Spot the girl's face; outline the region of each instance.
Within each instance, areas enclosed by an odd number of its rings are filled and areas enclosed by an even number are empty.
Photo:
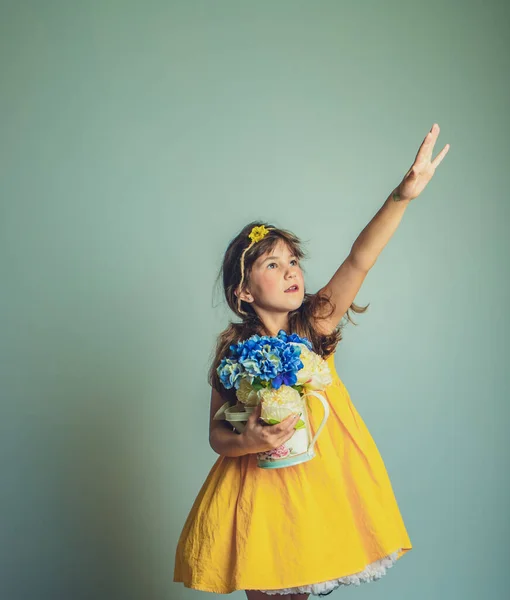
[[[287,313],[300,307],[304,298],[304,277],[297,257],[291,255],[290,250],[283,240],[279,240],[273,250],[265,253],[258,258],[252,266],[246,291],[241,294],[241,299],[254,304],[254,309],[258,308],[258,313]],[[292,286],[297,286],[297,291],[285,291]]]

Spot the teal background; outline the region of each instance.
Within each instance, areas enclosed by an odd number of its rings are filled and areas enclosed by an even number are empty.
[[[335,366],[380,448],[414,548],[380,581],[335,591],[330,597],[441,599],[507,598],[509,475],[509,204],[508,200],[509,8],[505,2],[329,1],[3,2],[0,17],[0,144],[1,390],[0,595],[7,600],[108,599],[181,599],[207,597],[172,581],[176,543],[190,507],[217,456],[208,445],[209,389],[205,376],[216,337],[232,316],[214,284],[227,243],[250,220],[261,219],[291,230],[303,239],[311,257],[305,264],[308,292],[323,286],[348,253],[354,240],[408,170],[427,131],[435,121],[442,128],[434,156],[449,142],[452,147],[424,193],[410,204],[398,229],[366,279],[355,302],[372,306],[345,329]]]

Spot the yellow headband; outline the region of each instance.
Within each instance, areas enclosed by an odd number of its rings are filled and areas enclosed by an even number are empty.
[[[267,228],[263,225],[259,226],[254,226],[251,231],[248,237],[252,240],[250,244],[243,252],[241,256],[241,281],[239,285],[239,293],[241,292],[242,288],[242,284],[244,280],[244,257],[247,251],[256,243],[265,237],[269,231],[274,228]],[[239,312],[246,315],[247,313],[241,309],[241,299],[239,294],[238,296],[238,305],[237,307]]]

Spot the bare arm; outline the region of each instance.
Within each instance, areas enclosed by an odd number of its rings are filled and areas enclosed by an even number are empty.
[[[230,400],[231,404],[236,400],[235,389],[225,390],[221,395],[216,389],[212,388],[211,391],[210,416],[209,441],[211,447],[217,454],[227,456],[241,456],[247,453],[242,444],[241,436],[233,430],[230,424],[225,420],[214,420],[213,418],[217,411],[222,407],[224,403]]]
[[[432,152],[440,130],[438,125],[434,124],[423,140],[413,163],[400,184],[395,188],[374,217],[361,233],[352,246],[351,253],[353,263],[360,269],[366,271],[370,270],[375,263],[377,258],[392,236],[397,228],[409,203],[419,195],[427,185],[433,176],[436,169],[446,155],[450,147],[448,143],[432,161]]]
[[[375,263],[380,253],[399,225],[409,201],[400,199],[394,190],[386,200],[383,205],[357,238],[352,247],[350,253],[334,274],[330,280],[318,293],[327,296],[334,303],[335,311],[325,320],[319,321],[317,325],[325,333],[329,333],[334,330],[354,300],[369,271]]]
[[[431,159],[434,145],[439,133],[439,126],[435,123],[423,141],[413,164],[397,188],[393,190],[377,213],[360,234],[354,243],[348,256],[337,270],[329,282],[319,291],[331,299],[336,308],[334,312],[322,326],[329,331],[333,330],[338,324],[355,298],[368,272],[372,268],[381,252],[391,238],[398,226],[409,203],[421,193],[428,183],[449,149],[448,143],[433,161]]]
[[[401,199],[397,190],[393,190],[377,213],[369,223],[362,231],[354,243],[351,249],[351,254],[352,260],[358,269],[368,272],[375,263],[380,253],[394,233],[397,228],[410,201],[405,199]]]
[[[212,448],[217,454],[225,456],[236,457],[242,456],[249,453],[244,446],[242,436],[231,429],[224,426],[214,428],[210,435],[209,441]]]

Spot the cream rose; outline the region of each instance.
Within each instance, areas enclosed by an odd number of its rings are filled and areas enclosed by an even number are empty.
[[[303,398],[298,391],[291,387],[283,384],[279,389],[269,388],[264,388],[259,391],[259,395],[262,403],[261,417],[264,421],[268,422],[272,421],[279,422],[291,414],[295,413],[299,414],[303,412],[304,404]]]
[[[324,390],[332,381],[331,373],[327,362],[318,354],[309,350],[304,344],[299,344],[301,348],[300,360],[303,362],[303,368],[297,372],[297,385],[302,385],[305,392],[311,390]]]
[[[247,406],[254,406],[258,405],[260,400],[258,391],[254,390],[248,377],[242,377],[239,387],[236,391],[236,396],[240,402]]]

